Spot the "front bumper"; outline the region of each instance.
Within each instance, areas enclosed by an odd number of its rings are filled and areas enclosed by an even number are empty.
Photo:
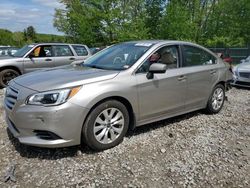
[[[65,147],[69,146],[78,145],[81,143],[81,133],[84,120],[89,110],[75,104],[70,103],[70,101],[58,106],[52,106],[48,107],[31,105],[26,105],[21,98],[16,104],[13,109],[9,109],[5,98],[4,105],[6,120],[9,129],[14,137],[18,138],[21,143],[35,146],[52,148],[59,147]]]
[[[230,84],[233,86],[238,86],[250,88],[250,79],[246,78],[238,77],[234,75],[234,77]]]

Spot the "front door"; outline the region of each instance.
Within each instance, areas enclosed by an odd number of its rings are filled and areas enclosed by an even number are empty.
[[[186,94],[186,89],[187,85],[186,82],[186,78],[182,74],[178,67],[179,65],[179,53],[178,46],[166,46],[161,48],[152,54],[148,60],[137,70],[136,76],[138,88],[139,108],[140,112],[138,122],[139,120],[139,124],[143,124],[143,122],[149,122],[157,119],[160,119],[178,114],[184,111],[184,98]],[[148,71],[148,67],[153,63],[161,63],[166,64],[168,68],[166,72],[162,74],[154,74],[154,79],[147,79],[146,75]]]
[[[24,73],[26,73],[38,70],[49,68],[54,66],[54,63],[52,55],[52,49],[50,45],[41,45],[39,46],[38,46],[29,54],[25,57],[23,61],[24,69]]]

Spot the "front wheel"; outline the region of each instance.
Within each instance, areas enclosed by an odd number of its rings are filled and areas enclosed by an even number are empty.
[[[221,84],[219,84],[215,86],[211,95],[209,99],[207,104],[206,111],[211,114],[213,114],[217,113],[222,109],[225,99],[225,87]]]
[[[126,108],[123,104],[118,101],[114,100],[110,100],[100,104],[91,111],[83,127],[82,133],[83,141],[91,148],[95,150],[103,150],[111,148],[119,144],[123,139],[128,129],[129,121],[129,116],[128,112]]]
[[[10,69],[5,69],[1,71],[0,74],[0,87],[6,87],[10,81],[11,80],[15,78],[20,75],[16,70]]]

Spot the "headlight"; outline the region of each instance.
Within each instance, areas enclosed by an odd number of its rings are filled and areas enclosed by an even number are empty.
[[[56,90],[39,93],[29,96],[27,100],[27,104],[32,105],[37,105],[50,106],[59,105],[65,102],[70,98],[74,96],[80,89],[82,87],[73,87],[75,88],[70,88],[66,89]]]

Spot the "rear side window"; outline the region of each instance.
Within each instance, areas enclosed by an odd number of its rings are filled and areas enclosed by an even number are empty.
[[[183,52],[184,58],[183,67],[196,66],[206,65],[215,64],[216,62],[216,58],[214,56],[207,52],[202,49],[196,47],[190,46],[183,46]]]
[[[56,46],[53,46],[53,50],[54,54],[55,57],[62,56],[73,56],[73,54],[69,46],[67,45],[60,45]]]
[[[87,50],[84,46],[74,45],[73,44],[73,49],[74,49],[78,56],[87,56],[88,55],[88,51]]]

